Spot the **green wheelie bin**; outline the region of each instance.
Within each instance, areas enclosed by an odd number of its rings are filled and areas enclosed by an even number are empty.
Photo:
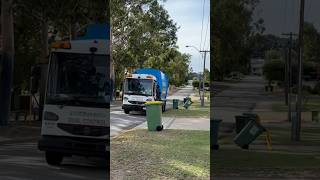
[[[173,109],[178,109],[179,99],[173,99]]]
[[[162,119],[162,102],[160,101],[151,101],[145,103],[146,109],[146,114],[148,130],[151,131],[159,131],[163,130]]]
[[[239,134],[242,129],[247,125],[250,120],[251,119],[247,116],[235,116],[235,129],[237,134]]]
[[[248,149],[249,148],[249,144],[253,142],[259,135],[266,131],[266,130],[261,124],[256,121],[252,119],[251,119],[242,130],[238,133],[234,139],[234,142],[239,146],[244,149]]]

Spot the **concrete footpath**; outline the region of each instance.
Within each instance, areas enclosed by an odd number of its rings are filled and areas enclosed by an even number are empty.
[[[209,118],[189,118],[167,117],[163,117],[162,119],[162,123],[164,127],[164,129],[176,129],[195,130],[205,130],[209,131],[210,129],[210,122]],[[147,129],[147,122],[145,122],[141,124],[138,126],[134,128],[136,129]]]

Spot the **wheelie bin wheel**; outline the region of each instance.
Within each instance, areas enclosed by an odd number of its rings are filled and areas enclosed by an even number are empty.
[[[163,130],[163,125],[159,126],[158,125],[156,130],[159,131]]]

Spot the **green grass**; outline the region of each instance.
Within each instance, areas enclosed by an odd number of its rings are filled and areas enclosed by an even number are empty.
[[[297,142],[292,142],[291,139],[291,129],[290,127],[286,128],[280,127],[273,127],[271,128],[267,128],[267,129],[270,133],[273,146],[274,145],[295,145],[314,146],[318,146],[320,143],[320,127],[303,127],[301,131],[301,141]],[[219,140],[220,143],[227,144],[234,144],[233,139],[236,135],[237,134],[233,133],[223,137]],[[265,134],[261,134],[254,142],[254,144],[265,144]]]
[[[316,103],[318,102],[310,102],[306,103],[305,105],[305,103],[301,106],[303,106],[303,111],[320,111],[320,102]],[[272,104],[272,110],[275,111],[286,111],[288,110],[288,106],[285,105],[284,102],[276,102]]]
[[[194,92],[195,97],[200,97],[199,92],[199,90],[198,89],[194,89],[193,94]],[[204,93],[205,98],[210,98],[210,91],[205,91],[205,95]]]
[[[179,104],[179,109],[171,109],[167,111],[162,114],[165,117],[201,117],[208,118],[210,115],[210,102],[206,101],[205,102],[205,106],[203,107],[202,108],[200,102],[196,101],[188,108],[190,109],[185,109],[182,104]]]
[[[214,156],[214,161],[213,166],[214,172],[217,176],[221,176],[227,173],[230,174],[236,174],[240,177],[262,177],[266,176],[279,177],[288,177],[293,175],[304,177],[302,176],[316,175],[320,176],[320,151],[318,151],[320,142],[320,127],[303,127],[302,129],[300,142],[292,142],[290,138],[290,127],[286,128],[282,127],[271,127],[266,129],[268,129],[271,135],[273,151],[267,151],[265,138],[265,134],[260,135],[250,146],[250,150],[243,150],[236,146],[233,141],[235,134],[233,133],[229,134],[225,134],[219,139],[220,149],[219,151],[214,151],[213,158]]]
[[[164,130],[160,132],[151,132],[139,129],[126,132],[111,140],[111,177],[126,179],[209,179],[210,166],[209,157],[210,152],[209,143],[210,139],[209,135],[209,131],[181,130]]]
[[[233,149],[223,149],[225,150],[214,151],[213,157],[214,163],[212,164],[213,168],[213,173],[218,176],[222,176],[228,174],[236,174],[241,177],[266,177],[264,176],[283,177],[298,176],[296,173],[299,172],[299,176],[306,177],[306,178],[315,172],[319,178],[320,164],[320,154],[313,155],[301,154],[293,154],[295,153],[287,154],[279,151],[259,152],[241,150]]]

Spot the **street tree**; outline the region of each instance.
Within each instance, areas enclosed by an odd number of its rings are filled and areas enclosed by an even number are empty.
[[[248,72],[251,53],[251,48],[250,37],[258,33],[262,33],[264,31],[263,24],[263,20],[259,20],[254,22],[252,18],[253,11],[258,3],[258,0],[238,0],[230,1],[216,0],[212,5],[212,11],[211,18],[213,19],[212,34],[213,38],[212,42],[213,54],[213,67],[212,71],[214,79],[221,80],[227,75],[233,71],[241,71],[244,73]]]
[[[306,61],[310,61],[320,63],[320,50],[319,52],[320,46],[320,34],[313,24],[306,22],[305,21],[304,30],[304,58]]]
[[[113,45],[112,49],[116,76],[116,85],[119,87],[124,77],[124,71],[129,68],[133,69],[137,68],[148,67],[156,68],[161,70],[168,74],[170,78],[170,82],[179,85],[187,79],[186,75],[189,71],[189,55],[178,53],[176,44],[177,40],[177,36],[176,33],[178,28],[162,5],[156,0],[131,0],[133,1],[111,0],[111,16],[113,41]],[[175,68],[175,72],[171,69]]]

